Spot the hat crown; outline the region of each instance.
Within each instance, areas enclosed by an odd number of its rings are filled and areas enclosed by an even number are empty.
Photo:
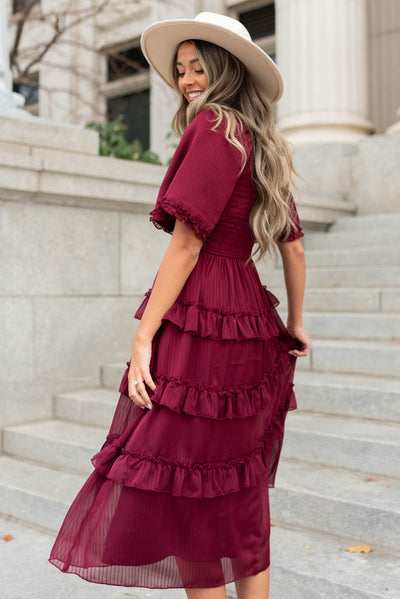
[[[210,12],[202,12],[197,14],[193,21],[207,24],[212,25],[223,28],[235,34],[240,36],[248,41],[253,41],[248,31],[244,25],[239,21],[233,18],[228,16]]]
[[[268,96],[272,103],[278,102],[283,92],[283,80],[278,68],[272,59],[253,41],[247,28],[239,21],[228,16],[212,12],[199,12],[194,19],[170,19],[153,23],[144,30],[141,37],[141,45],[144,55],[150,64],[164,80],[167,84],[176,89],[174,73],[171,67],[171,59],[180,44],[188,40],[203,40],[223,48],[241,61],[251,74],[258,88]]]

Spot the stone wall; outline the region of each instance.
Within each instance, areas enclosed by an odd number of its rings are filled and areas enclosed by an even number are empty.
[[[50,417],[52,413],[52,397],[54,393],[99,384],[99,366],[104,363],[128,360],[137,323],[133,316],[145,293],[152,284],[158,264],[171,237],[155,229],[147,216],[154,202],[164,169],[150,165],[97,157],[97,134],[71,127],[55,126],[35,120],[27,123],[1,117],[0,170],[0,278],[1,282],[0,313],[2,342],[0,346],[0,427],[13,423]]]
[[[338,143],[328,143],[294,148],[293,155],[295,167],[306,181],[295,179],[305,200],[305,204],[310,206],[313,200],[317,206],[322,204],[325,199],[328,203],[336,198],[355,206],[356,214],[400,213],[400,128],[391,134],[375,135],[367,137],[354,144]]]

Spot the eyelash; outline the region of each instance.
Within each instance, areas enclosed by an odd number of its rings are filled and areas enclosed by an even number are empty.
[[[195,70],[195,73],[204,73],[204,70],[202,69],[198,70]],[[177,74],[178,78],[184,75],[184,73],[179,73]]]

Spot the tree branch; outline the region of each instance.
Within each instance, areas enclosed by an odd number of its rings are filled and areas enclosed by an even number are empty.
[[[50,49],[65,32],[70,30],[90,18],[94,18],[98,14],[109,4],[111,0],[103,0],[103,2],[98,6],[82,15],[82,10],[79,17],[72,21],[67,25],[60,27],[60,17],[62,14],[66,15],[66,13],[61,13],[55,14],[53,26],[55,32],[53,36],[44,46],[43,50],[33,59],[32,59],[24,69],[22,75],[27,75],[30,69],[36,64],[40,62]],[[31,4],[35,0],[30,0]]]
[[[17,55],[20,42],[24,26],[29,15],[35,4],[37,4],[37,0],[30,0],[26,6],[21,16],[18,20],[14,42],[13,47],[9,55],[10,65],[13,65]]]

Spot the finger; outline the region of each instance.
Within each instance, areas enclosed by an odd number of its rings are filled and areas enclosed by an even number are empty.
[[[146,390],[144,383],[144,381],[139,381],[136,387],[138,392],[145,403],[145,405],[149,405],[151,406],[152,404]]]
[[[300,352],[299,353],[299,357],[303,357],[307,356],[309,352],[308,353],[308,349],[305,349]]]
[[[154,393],[156,390],[156,385],[152,377],[149,369],[147,369],[147,370],[143,372],[143,381],[142,379],[143,387],[143,394],[141,390],[140,389],[141,395],[145,398],[147,402],[151,404],[151,401],[149,397],[144,382],[147,386],[151,388]]]
[[[145,406],[141,400],[139,400],[131,394],[130,397],[130,398],[134,404],[143,409],[145,409]]]
[[[131,393],[130,393],[129,397],[137,406],[144,409],[145,407],[145,405],[142,399],[137,394]]]
[[[148,386],[154,391],[156,390],[156,385],[150,373],[150,371],[147,371],[145,374],[145,380]]]
[[[137,384],[133,381],[137,380],[135,379],[129,382],[129,396],[130,398],[135,404],[144,409],[145,405],[145,403],[142,398],[138,393]]]
[[[306,356],[308,352],[305,350],[299,351],[301,350],[291,350],[293,351],[289,351],[288,353],[296,357],[302,357]]]

